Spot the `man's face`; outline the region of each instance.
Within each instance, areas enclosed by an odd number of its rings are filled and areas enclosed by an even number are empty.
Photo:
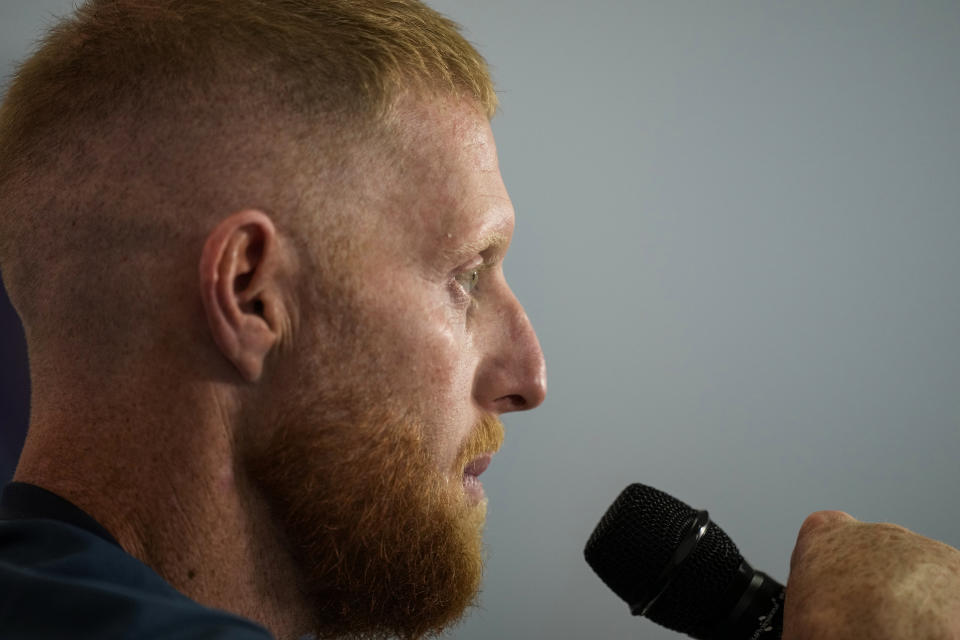
[[[482,567],[480,532],[487,504],[478,477],[504,437],[498,414],[538,406],[545,395],[545,365],[530,322],[504,280],[501,264],[512,234],[515,214],[501,179],[490,124],[467,101],[407,101],[396,110],[390,147],[379,153],[351,207],[357,209],[349,235],[353,250],[341,273],[318,274],[314,281],[337,291],[317,291],[313,307],[300,318],[303,350],[309,355],[283,384],[288,390],[272,410],[270,440],[253,446],[247,455],[252,480],[264,491],[295,558],[304,568],[301,578],[315,604],[319,636],[353,633],[415,637],[447,626],[460,616],[478,591]]]

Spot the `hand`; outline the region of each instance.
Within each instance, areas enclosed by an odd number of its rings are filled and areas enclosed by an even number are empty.
[[[842,512],[826,511],[811,514],[802,525],[791,560],[791,569],[786,592],[783,640],[832,640],[860,638],[874,640],[960,640],[960,551],[940,542],[915,534],[897,525],[863,523]]]

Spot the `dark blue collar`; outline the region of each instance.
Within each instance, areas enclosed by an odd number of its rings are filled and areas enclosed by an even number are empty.
[[[63,522],[78,527],[96,535],[119,547],[119,542],[99,523],[95,519],[75,505],[54,493],[35,485],[22,482],[11,482],[4,487],[0,501],[0,520],[48,519]]]

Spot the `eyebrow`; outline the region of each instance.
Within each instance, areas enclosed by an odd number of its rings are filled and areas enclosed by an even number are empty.
[[[509,242],[508,235],[498,232],[492,232],[482,236],[481,238],[461,244],[454,249],[444,251],[444,254],[451,259],[459,259],[478,254],[483,254],[493,252],[498,253],[502,253]]]

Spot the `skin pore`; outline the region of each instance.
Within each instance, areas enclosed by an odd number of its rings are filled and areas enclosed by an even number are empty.
[[[184,272],[195,274],[191,289],[162,288],[171,315],[197,343],[158,340],[124,362],[123,375],[106,384],[74,354],[59,353],[66,366],[35,384],[34,419],[16,479],[39,484],[65,496],[96,518],[130,551],[192,599],[260,621],[281,639],[316,630],[323,638],[354,633],[411,637],[449,626],[475,597],[483,560],[479,533],[485,505],[464,491],[464,467],[498,447],[503,434],[497,415],[540,405],[546,392],[544,359],[529,321],[504,280],[502,262],[513,228],[513,210],[499,174],[489,122],[472,102],[454,97],[423,99],[406,96],[394,106],[390,149],[374,149],[358,193],[324,202],[324,211],[348,212],[351,257],[325,264],[320,258],[331,240],[291,226],[266,209],[240,209],[223,217],[204,238]]]

